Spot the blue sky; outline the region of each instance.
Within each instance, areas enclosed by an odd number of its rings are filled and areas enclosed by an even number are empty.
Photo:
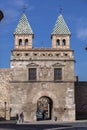
[[[74,51],[75,59],[76,60],[75,67],[75,75],[77,75],[79,76],[79,80],[86,81],[87,81],[87,52],[85,49],[85,48],[87,45],[87,0],[0,0],[0,9],[3,10],[5,18],[0,22],[0,68],[9,68],[10,66],[10,59],[11,51],[14,47],[14,38],[13,33],[18,23],[23,12],[23,8],[24,4],[26,7],[26,11],[25,11],[28,18],[30,24],[34,33],[34,37],[33,44],[34,47],[51,47],[51,40],[50,35],[51,33],[57,18],[59,14],[59,7],[62,6],[62,14],[72,34],[71,37],[71,47]]]

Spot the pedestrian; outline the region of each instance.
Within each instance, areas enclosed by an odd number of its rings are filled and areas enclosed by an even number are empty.
[[[24,116],[23,112],[21,113],[20,114],[20,122],[23,123],[24,121]]]
[[[57,121],[57,117],[55,115],[54,120]]]
[[[16,117],[16,123],[20,122],[19,121],[19,116],[17,112]]]

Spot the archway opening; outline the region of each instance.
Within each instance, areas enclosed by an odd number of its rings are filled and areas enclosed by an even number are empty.
[[[44,96],[40,98],[39,99],[37,102],[37,109],[36,116],[37,120],[51,120],[52,116],[52,104],[53,106],[52,100],[48,97]]]

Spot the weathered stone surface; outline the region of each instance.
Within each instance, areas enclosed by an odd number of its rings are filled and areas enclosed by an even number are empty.
[[[6,119],[9,119],[9,114],[10,110],[9,112],[10,108],[10,85],[9,81],[11,80],[11,70],[9,69],[0,69],[0,117],[5,118],[6,117]],[[5,101],[6,103],[6,109],[5,106]],[[6,111],[6,115],[5,114]]]

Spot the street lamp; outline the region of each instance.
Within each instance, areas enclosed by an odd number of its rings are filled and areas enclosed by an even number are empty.
[[[7,102],[4,102],[5,110],[4,117],[6,121],[6,108]]]
[[[10,106],[10,121],[11,119],[11,114],[12,108]]]

